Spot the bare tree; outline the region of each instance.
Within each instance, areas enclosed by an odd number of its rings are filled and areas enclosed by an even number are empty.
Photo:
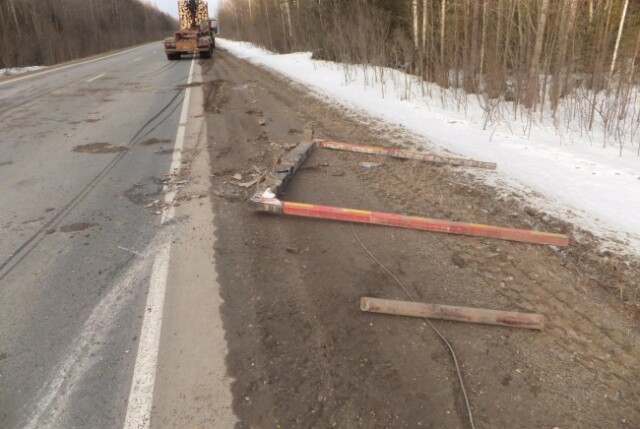
[[[471,21],[472,25],[470,47],[470,52],[467,69],[464,76],[464,87],[467,92],[475,92],[477,89],[476,80],[476,76],[478,72],[479,45],[480,39],[479,29],[480,25],[480,0],[471,0],[473,5],[473,9]]]
[[[578,118],[588,132],[597,119],[607,122],[607,130],[622,135],[629,125],[620,125],[626,114],[637,119],[640,128],[640,109],[631,109],[630,94],[640,97],[640,91],[632,91],[640,73],[636,63],[640,41],[640,3],[619,0],[293,0],[241,0],[223,3],[220,14],[226,37],[250,41],[276,51],[310,50],[315,57],[343,62],[347,71],[356,67],[385,66],[419,74],[425,82],[434,82],[445,88],[454,87],[477,93],[486,110],[503,108],[515,117],[546,113],[543,107],[549,101],[557,122],[561,114]],[[440,100],[450,97],[461,107],[466,101],[464,91],[443,91]],[[5,0],[5,5],[0,4],[2,24],[12,22],[8,1],[16,3],[35,0]],[[433,93],[428,85],[421,85],[425,93]],[[609,104],[602,102],[605,96],[614,98]],[[620,79],[610,79],[617,69]],[[617,96],[628,101],[615,102]],[[376,73],[386,74],[381,67]],[[40,0],[58,2],[63,0]]]
[[[157,40],[169,34],[177,24],[173,19],[149,5],[136,0],[111,0],[107,1],[85,0],[1,0],[0,5],[0,68],[18,66],[54,63],[146,41]]]
[[[440,66],[442,70],[441,84],[448,85],[447,70],[445,59],[445,46],[446,24],[446,0],[441,0],[440,21]]]
[[[538,16],[538,20],[536,28],[536,34],[535,43],[529,70],[529,77],[526,104],[530,107],[534,106],[538,101],[539,97],[539,68],[547,20],[549,4],[549,0],[542,0],[540,6]]]
[[[418,14],[418,0],[411,0],[411,5],[412,27],[412,34],[413,38],[414,48],[417,51],[419,48],[420,39],[419,38],[419,27],[418,23],[419,19]]]
[[[625,0],[623,8],[619,26],[615,46],[613,52],[611,64],[610,69],[610,75],[613,75],[619,47],[622,34],[624,26],[624,23],[627,11],[629,0]]]

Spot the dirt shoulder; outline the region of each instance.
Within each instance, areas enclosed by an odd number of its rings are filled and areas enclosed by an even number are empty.
[[[216,261],[223,299],[222,311],[229,350],[228,370],[233,379],[233,407],[242,428],[281,427],[364,427],[368,428],[467,427],[466,412],[451,358],[441,341],[422,320],[360,313],[360,296],[408,299],[361,249],[349,224],[251,213],[246,202],[253,190],[237,186],[234,173],[248,178],[254,167],[267,168],[288,145],[298,143],[305,123],[312,122],[319,136],[344,141],[396,146],[415,138],[398,129],[321,102],[293,84],[219,50],[212,61],[201,61],[211,164],[211,191],[217,230]],[[535,212],[513,195],[506,195],[480,183],[465,169],[320,150],[315,153],[289,187],[283,199],[421,215],[438,218],[569,233],[575,241],[568,249],[372,226],[355,226],[355,231],[375,255],[409,287],[411,293],[426,302],[541,313],[548,317],[545,331],[538,332],[446,322],[435,322],[457,351],[478,428],[583,428],[640,426],[639,356],[640,274],[639,262],[596,251],[595,240],[565,223]],[[382,163],[370,170],[359,165],[363,160]]]

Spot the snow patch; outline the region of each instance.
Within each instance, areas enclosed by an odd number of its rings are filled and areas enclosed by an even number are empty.
[[[0,69],[0,76],[8,76],[17,75],[21,74],[40,70],[44,68],[44,66],[29,66],[31,67],[13,68],[6,68]]]

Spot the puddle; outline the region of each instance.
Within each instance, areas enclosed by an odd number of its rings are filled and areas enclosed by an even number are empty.
[[[67,233],[83,231],[94,226],[95,226],[99,225],[95,223],[82,222],[78,222],[80,223],[75,223],[62,226],[59,229],[59,231]]]
[[[174,150],[172,149],[165,149],[167,150],[162,150],[154,152],[154,154],[161,155],[166,155],[173,154]]]
[[[171,143],[171,140],[167,139],[160,139],[153,137],[154,138],[150,138],[142,142],[141,145],[146,146],[154,145],[156,144],[160,144]]]
[[[125,151],[129,150],[123,146],[114,145],[109,143],[103,142],[97,142],[95,143],[75,146],[73,149],[74,152],[85,153],[97,154],[106,153],[116,153]]]
[[[143,183],[137,183],[124,193],[125,197],[134,204],[146,205],[159,198],[163,191],[164,183],[161,179],[156,178],[152,178]]]

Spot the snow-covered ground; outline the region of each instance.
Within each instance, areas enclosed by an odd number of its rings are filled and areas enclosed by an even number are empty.
[[[31,67],[15,68],[6,68],[0,69],[0,76],[8,76],[21,74],[25,73],[39,70],[45,67],[41,66],[29,66]]]
[[[414,142],[428,151],[447,151],[471,158],[498,163],[498,172],[472,172],[487,182],[505,191],[514,191],[525,196],[531,205],[558,218],[569,221],[606,239],[610,248],[640,254],[640,159],[636,147],[626,146],[621,153],[618,147],[603,147],[602,143],[569,127],[558,128],[545,119],[531,126],[523,119],[511,117],[486,126],[480,101],[474,95],[464,99],[464,109],[443,107],[441,91],[428,87],[433,97],[423,96],[424,87],[414,78],[389,69],[382,70],[313,60],[310,53],[275,54],[246,43],[218,39],[220,47],[255,64],[268,68],[310,88],[315,95],[396,125],[426,139]],[[446,97],[450,103],[457,98]]]

